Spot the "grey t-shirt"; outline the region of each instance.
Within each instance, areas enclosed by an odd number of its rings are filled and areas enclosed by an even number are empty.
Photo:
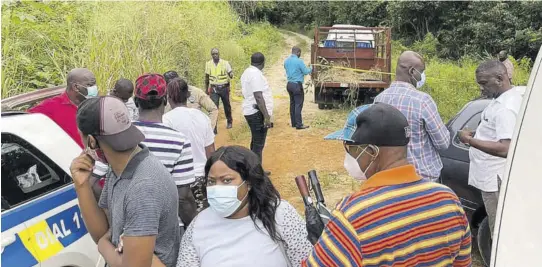
[[[180,231],[178,217],[178,194],[176,186],[172,179],[171,175],[160,161],[152,155],[145,146],[140,145],[143,149],[132,158],[119,178],[109,169],[106,175],[106,180],[99,203],[100,208],[108,209],[109,223],[112,236],[112,243],[117,246],[121,234],[128,236],[157,236],[154,253],[167,267],[176,265],[180,242]]]

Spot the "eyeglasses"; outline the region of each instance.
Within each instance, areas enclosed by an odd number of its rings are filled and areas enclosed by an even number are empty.
[[[344,141],[343,144],[344,148],[347,153],[350,153],[353,149],[357,149],[357,151],[362,151],[369,145],[364,145],[352,143],[350,142]]]
[[[344,147],[346,152],[352,155],[358,155],[367,151],[370,156],[375,157],[379,154],[379,149],[377,146],[364,144],[357,144],[345,141],[343,144]],[[371,148],[374,153],[372,153],[368,152],[368,148]],[[350,152],[352,152],[357,152],[354,154]],[[356,149],[355,151],[353,150]]]

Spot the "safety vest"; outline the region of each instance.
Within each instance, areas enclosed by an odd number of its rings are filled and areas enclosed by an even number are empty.
[[[209,80],[210,84],[214,85],[218,85],[227,84],[229,81],[229,76],[227,72],[227,66],[228,62],[224,60],[220,59],[217,65],[216,63],[216,66],[213,60],[208,61],[206,64],[206,71],[209,75]]]

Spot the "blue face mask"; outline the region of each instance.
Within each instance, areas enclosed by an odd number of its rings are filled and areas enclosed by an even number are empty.
[[[87,95],[84,95],[78,90],[75,91],[79,93],[79,94],[88,99],[89,98],[97,97],[98,95],[98,89],[97,85],[93,85],[86,88],[87,90]]]
[[[98,95],[98,87],[96,85],[92,85],[94,86],[87,87],[87,93],[88,91],[87,97],[97,97]]]
[[[232,215],[237,211],[244,200],[248,195],[248,191],[244,198],[240,201],[237,197],[238,188],[242,186],[245,182],[244,180],[239,186],[231,185],[215,185],[207,187],[207,193],[208,201],[210,206],[216,213],[225,218],[226,218]]]

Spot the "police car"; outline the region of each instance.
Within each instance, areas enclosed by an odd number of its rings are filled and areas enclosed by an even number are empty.
[[[1,140],[1,266],[10,267],[40,266],[47,267],[89,267],[104,266],[104,262],[86,228],[82,218],[76,194],[69,171],[70,162],[81,153],[81,148],[54,122],[42,114],[29,114],[21,112],[3,112],[1,118],[2,131]]]

